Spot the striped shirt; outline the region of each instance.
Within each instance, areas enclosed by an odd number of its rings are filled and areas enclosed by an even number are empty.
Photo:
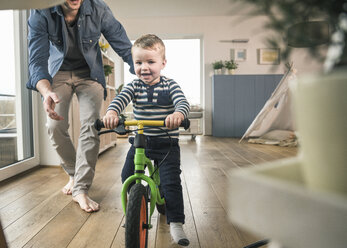
[[[190,106],[179,85],[174,80],[161,76],[159,83],[149,86],[139,79],[134,80],[123,88],[119,95],[114,98],[107,110],[114,110],[119,115],[132,100],[134,117],[137,120],[164,120],[170,114],[176,112],[180,112],[187,118],[190,108]],[[161,130],[155,128],[152,128],[144,130],[145,135],[160,137],[168,136]],[[178,138],[179,134],[178,128],[170,130],[165,127],[163,129],[167,130],[172,138]]]

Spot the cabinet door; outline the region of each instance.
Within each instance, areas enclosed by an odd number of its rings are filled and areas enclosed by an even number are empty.
[[[242,137],[242,136],[271,95],[280,81],[283,75],[214,75],[212,81],[213,85],[212,102],[213,103],[212,110],[212,135],[219,137]]]

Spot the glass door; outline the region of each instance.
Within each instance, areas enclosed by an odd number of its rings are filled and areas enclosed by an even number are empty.
[[[0,73],[1,77],[0,84],[0,181],[37,165],[39,162],[37,154],[35,154],[34,125],[33,121],[36,114],[33,110],[33,104],[36,105],[33,100],[31,91],[27,90],[25,86],[28,76],[27,33],[27,11],[20,11],[7,10],[5,11],[0,11],[0,29],[2,33],[2,39],[0,39]]]

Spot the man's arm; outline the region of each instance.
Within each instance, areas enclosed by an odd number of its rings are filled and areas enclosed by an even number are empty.
[[[31,10],[30,15],[28,22],[28,26],[29,32],[28,36],[29,44],[29,71],[30,77],[27,86],[28,89],[37,90],[36,85],[40,80],[45,79],[50,82],[52,82],[52,78],[48,71],[49,47],[49,42],[47,28],[47,24],[45,19],[40,11],[36,10]]]
[[[42,14],[42,13],[37,10],[31,10],[31,13],[28,22],[29,33],[28,37],[29,41],[29,70],[30,76],[29,80],[27,84],[27,88],[34,90],[38,90],[43,98],[43,106],[45,111],[50,118],[56,120],[61,120],[64,118],[58,115],[54,110],[57,103],[59,103],[59,99],[57,95],[52,91],[51,84],[52,78],[48,72],[49,44],[47,28],[46,23]]]
[[[129,39],[124,28],[121,23],[116,20],[108,6],[106,6],[104,16],[102,20],[102,29],[101,31],[113,49],[123,60],[125,62],[130,66],[130,72],[135,75],[131,51],[132,44]]]

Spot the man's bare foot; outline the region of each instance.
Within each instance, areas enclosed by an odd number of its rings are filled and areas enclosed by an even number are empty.
[[[70,177],[69,182],[62,188],[62,192],[67,195],[71,195],[72,194],[73,184],[74,186],[74,181],[73,177]]]
[[[84,193],[82,193],[77,195],[72,199],[76,202],[79,203],[79,204],[81,208],[82,209],[87,212],[94,212],[99,210],[99,204],[91,199],[90,199],[88,195]]]

